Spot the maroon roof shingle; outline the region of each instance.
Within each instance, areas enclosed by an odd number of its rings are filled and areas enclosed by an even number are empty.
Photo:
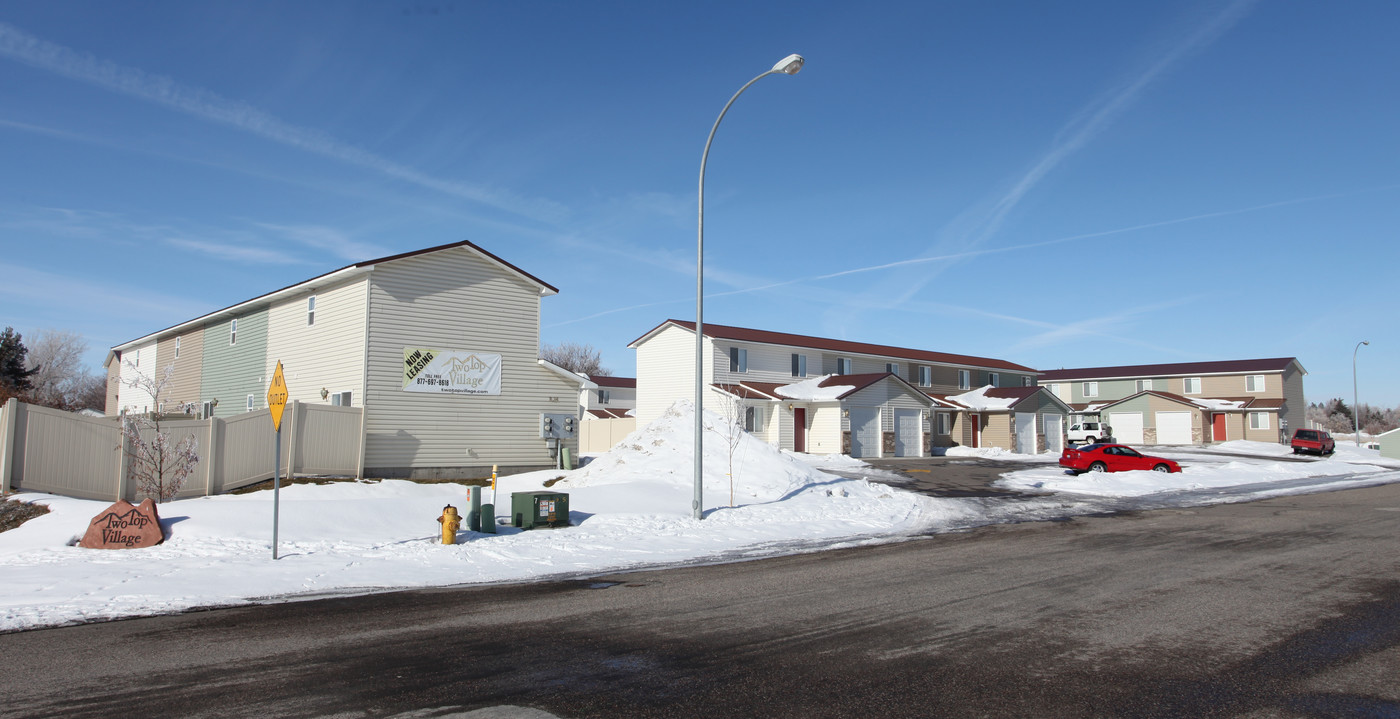
[[[1280,372],[1296,361],[1293,357],[1277,358],[1199,362],[1049,370],[1041,371],[1040,382],[1049,382],[1069,380],[1173,376],[1199,374],[1225,374],[1255,372]]]

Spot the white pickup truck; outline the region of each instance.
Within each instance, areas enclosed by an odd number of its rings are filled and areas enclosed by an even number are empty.
[[[1067,440],[1072,443],[1081,443],[1092,444],[1109,436],[1109,428],[1099,422],[1084,422],[1072,425],[1066,433]]]

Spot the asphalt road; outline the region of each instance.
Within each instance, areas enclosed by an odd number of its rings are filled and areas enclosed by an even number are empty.
[[[513,586],[405,592],[234,609],[0,635],[0,717],[144,716],[438,716],[499,705],[525,706],[561,717],[931,717],[1400,717],[1400,490],[1399,484],[1239,504],[989,527],[895,544],[732,564]]]

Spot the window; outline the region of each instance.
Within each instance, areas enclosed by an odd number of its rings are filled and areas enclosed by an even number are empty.
[[[307,325],[309,326],[314,325],[316,297],[313,295],[308,298],[307,307]]]
[[[1270,427],[1269,417],[1268,413],[1262,412],[1251,412],[1249,415],[1250,428],[1254,430],[1268,430]]]
[[[999,373],[988,373],[988,383],[993,387],[999,387]]]
[[[851,360],[848,358],[837,358],[836,363],[836,375],[847,375],[851,374]]]
[[[246,396],[246,411],[251,412],[255,409],[255,395],[250,394]]]
[[[951,418],[949,413],[937,413],[937,433],[940,435],[950,435],[950,420]]]
[[[918,386],[925,387],[931,386],[931,367],[927,366],[918,366]]]
[[[744,429],[749,432],[760,432],[763,428],[764,411],[762,407],[750,406],[745,409]]]
[[[205,401],[203,403],[201,419],[208,419],[214,416],[214,407],[212,401]]]
[[[352,400],[352,391],[345,391],[332,394],[330,398],[333,406],[351,406]]]
[[[1096,382],[1082,382],[1082,393],[1084,397],[1098,397],[1098,383]]]
[[[599,404],[608,404],[610,400],[610,390],[600,389],[597,392],[597,397]]]
[[[232,319],[230,326],[230,333],[229,337],[230,341],[229,343],[231,347],[236,344],[237,323],[237,319]]]
[[[180,355],[181,343],[181,337],[177,336],[174,343],[174,357],[178,359]]]
[[[970,370],[958,370],[958,388],[963,390],[970,389],[971,381]]]
[[[898,376],[900,373],[900,365],[897,363],[886,363],[885,368],[885,372]]]
[[[1138,392],[1146,391],[1150,391],[1154,389],[1153,380],[1149,379],[1136,381],[1136,388]]]
[[[729,348],[730,364],[730,371],[733,372],[743,373],[747,372],[747,350],[742,348],[734,347]]]
[[[1201,378],[1197,377],[1192,378],[1184,378],[1184,394],[1197,394],[1201,393]]]
[[[792,353],[791,358],[792,367],[791,372],[793,377],[807,377],[806,356],[798,353]]]
[[[139,367],[140,365],[140,349],[136,349],[134,357],[134,366]]]
[[[1261,392],[1265,391],[1265,375],[1250,375],[1246,377],[1246,391],[1251,392]]]
[[[1032,378],[1028,376],[1022,376],[1023,387],[1029,387],[1034,386]]]

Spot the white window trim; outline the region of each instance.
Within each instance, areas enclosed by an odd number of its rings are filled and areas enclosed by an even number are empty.
[[[1270,430],[1269,412],[1249,412],[1250,417],[1249,420],[1251,430]]]
[[[1246,391],[1257,393],[1266,391],[1266,376],[1261,374],[1262,375],[1246,375]],[[1253,389],[1249,387],[1251,380],[1257,380],[1256,386]]]
[[[230,326],[229,343],[230,346],[236,346],[237,320],[236,318],[231,320]]]
[[[605,389],[599,389],[597,392],[597,398],[599,403],[604,405],[610,403],[610,391]]]
[[[729,347],[730,372],[737,373],[747,373],[747,349],[738,347]]]
[[[988,384],[995,388],[1000,386],[1000,380],[999,373],[992,372],[988,374]]]
[[[333,406],[351,406],[352,402],[346,402],[346,395],[351,395],[350,399],[353,400],[353,395],[351,391],[347,390],[332,393],[328,396]]]
[[[177,360],[180,356],[181,346],[181,336],[176,336],[174,343],[174,356]]]
[[[919,386],[924,387],[929,387],[932,383],[932,367],[925,365],[918,366],[918,378]]]
[[[951,417],[949,412],[939,412],[937,415],[937,433],[943,436],[947,436],[951,434]]]
[[[836,375],[851,375],[852,365],[851,359],[846,357],[838,357],[836,360]]]
[[[792,362],[795,366],[792,377],[807,377],[807,359],[805,354],[797,353],[791,354]]]
[[[255,407],[255,395],[251,394],[246,395],[246,407],[248,412],[254,411]]]
[[[1202,383],[1200,377],[1188,377],[1183,379],[1183,394],[1201,394],[1202,390]],[[1196,389],[1192,392],[1191,385],[1194,380]]]
[[[964,390],[971,389],[971,374],[970,370],[960,369],[958,372],[958,388]]]
[[[307,326],[314,326],[316,297],[315,295],[311,295],[308,299],[307,306]]]
[[[886,362],[886,372],[899,376],[900,372],[900,363],[892,362]]]
[[[1031,377],[1027,376],[1022,376],[1022,387],[1029,387],[1034,386]]]
[[[1098,381],[1089,381],[1087,382],[1082,382],[1081,387],[1082,393],[1084,397],[1098,397]]]
[[[1136,381],[1136,391],[1140,392],[1145,391],[1154,391],[1154,381],[1151,379],[1140,379]]]

